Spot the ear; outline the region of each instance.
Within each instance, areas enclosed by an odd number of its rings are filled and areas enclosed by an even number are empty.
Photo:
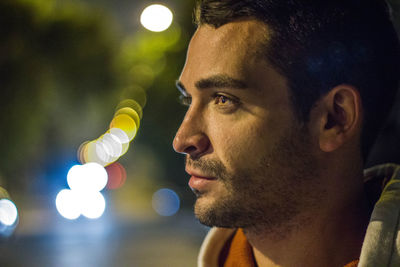
[[[362,103],[360,95],[358,91],[355,87],[348,85],[339,85],[334,88],[320,100],[321,106],[319,120],[320,118],[319,127],[319,145],[321,150],[325,152],[331,152],[336,150],[348,141],[360,136],[362,124]]]

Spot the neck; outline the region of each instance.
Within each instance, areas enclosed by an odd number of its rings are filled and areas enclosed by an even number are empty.
[[[366,198],[361,184],[357,192],[353,191],[351,194],[338,191],[332,193],[325,199],[335,199],[335,201],[326,201],[313,211],[304,212],[285,225],[273,231],[263,231],[259,229],[244,229],[245,235],[252,246],[255,258],[259,267],[280,266],[305,266],[309,267],[318,266],[343,266],[348,263],[359,258],[362,244],[369,219],[369,212]],[[343,195],[349,196],[344,199]],[[341,196],[338,202],[338,196]],[[339,189],[343,190],[343,186]]]

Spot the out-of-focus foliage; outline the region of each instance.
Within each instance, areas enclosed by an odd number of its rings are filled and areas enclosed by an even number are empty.
[[[184,171],[183,156],[176,153],[172,148],[172,140],[185,112],[185,108],[178,103],[178,91],[175,86],[175,82],[178,78],[185,61],[186,49],[194,28],[192,24],[191,11],[193,7],[193,1],[180,1],[169,5],[174,12],[174,21],[170,28],[164,32],[156,33],[140,28],[133,34],[124,40],[121,49],[121,55],[130,74],[127,84],[146,89],[147,102],[138,136],[135,140],[133,146],[133,157],[122,159],[123,165],[127,167],[128,177],[130,166],[136,176],[135,166],[140,162],[144,162],[144,158],[138,159],[146,154],[134,154],[138,147],[149,149],[146,155],[154,155],[158,171],[154,183],[158,187],[170,187],[176,189],[182,200],[182,206],[190,207],[193,200],[193,195],[188,186],[188,176]],[[160,188],[153,187],[152,190]]]
[[[5,0],[0,2],[0,82],[1,93],[0,102],[0,121],[1,125],[0,138],[0,146],[2,153],[2,159],[0,163],[0,172],[4,183],[15,185],[24,185],[27,173],[33,176],[33,172],[51,158],[49,150],[59,150],[72,145],[76,137],[93,129],[103,127],[98,122],[103,115],[111,111],[115,103],[114,99],[122,76],[118,64],[118,39],[110,27],[110,19],[98,11],[77,4],[57,5],[55,1],[35,1]]]
[[[182,158],[173,151],[171,145],[174,134],[184,114],[184,108],[177,103],[178,94],[174,84],[185,61],[185,50],[192,32],[191,15],[192,5],[190,1],[175,6],[175,22],[165,32],[155,33],[139,27],[132,32],[121,32],[107,10],[76,1],[36,0],[5,0],[0,2],[0,20],[3,25],[0,29],[0,86],[2,95],[0,99],[0,121],[1,125],[0,142],[2,157],[0,164],[0,184],[8,189],[13,196],[15,190],[19,193],[54,182],[54,177],[58,175],[60,184],[64,179],[57,168],[64,164],[66,169],[66,160],[75,160],[75,154],[81,142],[95,138],[105,130],[113,116],[115,106],[121,99],[132,98],[145,108],[143,122],[132,150],[122,160],[129,174],[139,173],[137,162],[150,161],[139,157],[154,155],[157,172],[157,177],[150,177],[165,185],[180,186],[192,197],[188,189],[183,168]],[[137,146],[141,154],[134,155]]]

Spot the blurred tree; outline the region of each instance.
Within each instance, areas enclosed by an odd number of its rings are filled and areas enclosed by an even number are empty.
[[[0,101],[1,116],[0,147],[3,153],[0,165],[0,184],[9,189],[12,195],[14,190],[22,193],[33,186],[37,189],[50,183],[65,184],[65,176],[59,169],[69,167],[79,145],[86,139],[95,139],[106,130],[119,98],[134,98],[143,106],[147,103],[144,119],[135,144],[143,154],[135,154],[135,149],[129,151],[124,160],[129,174],[131,168],[137,171],[137,163],[147,159],[136,160],[144,155],[156,155],[156,166],[159,170],[157,177],[143,177],[159,181],[158,185],[180,187],[191,198],[183,168],[182,157],[172,150],[171,141],[186,109],[177,103],[178,93],[174,85],[185,59],[185,48],[194,29],[191,23],[192,2],[179,3],[171,7],[175,12],[175,21],[168,31],[160,33],[151,32],[141,27],[124,36],[105,10],[77,2],[49,0],[5,0],[0,2],[0,20],[5,27],[0,28],[0,86],[2,94]],[[58,181],[53,180],[58,175]]]
[[[104,131],[104,118],[109,119],[117,100],[117,89],[121,86],[122,74],[118,64],[118,37],[111,26],[113,24],[105,14],[95,9],[89,9],[82,5],[70,4],[57,5],[52,0],[42,1],[5,0],[0,2],[0,21],[3,26],[0,29],[0,122],[2,126],[0,133],[0,145],[1,151],[0,174],[6,186],[19,187],[29,184],[27,177],[33,178],[36,170],[41,169],[45,163],[50,164],[54,152],[64,148],[75,149],[82,135],[88,136],[100,127]]]
[[[121,159],[129,167],[135,167],[141,154],[135,154],[137,145],[151,150],[150,154],[156,155],[158,164],[155,168],[160,168],[159,176],[152,177],[154,186],[158,189],[162,187],[169,187],[175,189],[183,200],[182,204],[187,207],[191,206],[194,198],[188,186],[188,177],[184,170],[183,157],[172,150],[172,140],[185,113],[186,108],[179,104],[178,99],[179,93],[175,86],[175,82],[178,78],[185,61],[186,49],[194,29],[191,16],[193,5],[193,1],[170,1],[165,4],[174,11],[174,22],[168,30],[159,33],[151,32],[143,28],[139,28],[124,41],[121,50],[121,56],[125,63],[126,69],[131,75],[126,83],[138,87],[144,88],[147,98],[147,102],[144,116],[138,136],[135,140],[131,153],[132,157]]]

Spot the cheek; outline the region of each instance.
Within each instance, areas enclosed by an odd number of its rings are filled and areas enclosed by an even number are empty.
[[[267,148],[269,147],[269,141],[275,139],[268,135],[267,127],[263,124],[251,121],[245,124],[237,122],[231,125],[228,130],[223,127],[217,127],[213,132],[213,146],[216,156],[230,172],[245,168],[249,168],[253,164],[259,162],[260,157],[264,156],[267,152]]]

